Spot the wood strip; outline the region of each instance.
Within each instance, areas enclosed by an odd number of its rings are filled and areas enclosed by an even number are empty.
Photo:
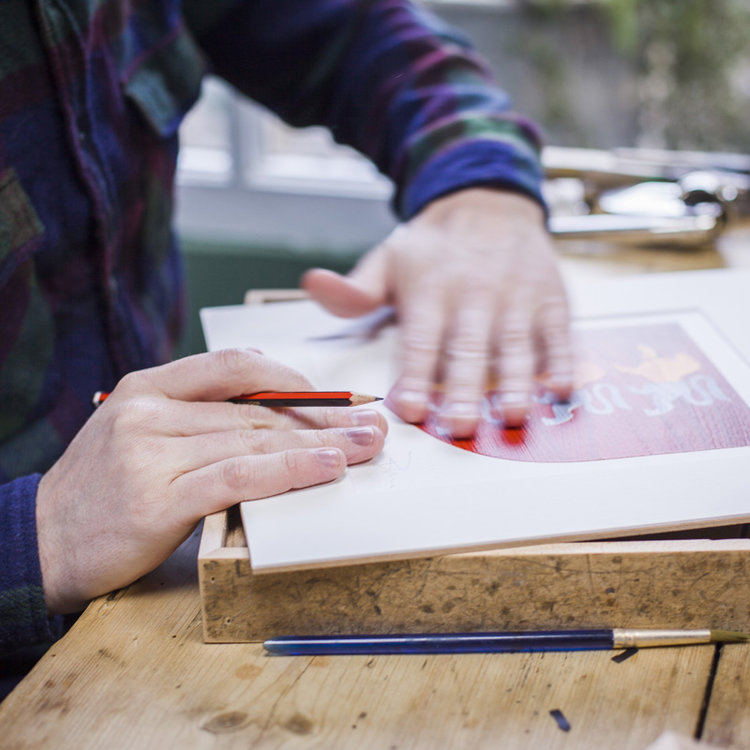
[[[701,540],[686,539],[546,545],[508,550],[339,567],[320,570],[253,575],[246,546],[216,546],[241,543],[236,519],[207,518],[205,534],[209,533],[198,560],[203,614],[204,639],[208,642],[250,642],[281,635],[343,633],[381,633],[617,627],[707,628],[750,630],[750,542],[746,539]]]

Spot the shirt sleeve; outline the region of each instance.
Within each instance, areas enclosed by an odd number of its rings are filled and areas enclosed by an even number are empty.
[[[409,218],[432,199],[467,186],[493,186],[525,193],[544,205],[541,195],[540,136],[534,124],[512,112],[507,94],[492,84],[487,66],[472,48],[467,39],[420,6],[400,0],[239,0],[216,22],[195,32],[215,72],[295,126],[326,125],[340,143],[348,144],[368,156],[395,184],[394,208],[401,218]],[[190,23],[190,2],[186,2],[186,15]]]
[[[37,545],[35,506],[37,486],[41,476],[36,474],[17,479],[0,487],[0,546],[4,559],[0,571],[0,658],[19,650],[49,644],[61,636],[63,627],[63,617],[48,617],[45,604]]]

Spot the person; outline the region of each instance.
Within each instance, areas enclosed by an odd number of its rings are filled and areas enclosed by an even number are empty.
[[[305,388],[305,378],[253,351],[216,352],[170,362],[183,311],[180,255],[170,224],[180,121],[196,99],[208,68],[297,127],[317,123],[371,158],[395,183],[394,208],[403,223],[346,276],[312,268],[301,281],[312,297],[338,315],[356,316],[383,304],[394,304],[401,323],[400,376],[390,397],[401,418],[418,423],[434,407],[447,430],[458,437],[473,434],[489,379],[498,380],[493,408],[510,426],[523,423],[538,372],[564,397],[572,379],[567,305],[545,224],[537,130],[511,111],[507,96],[492,84],[484,65],[464,37],[409,0],[134,0],[27,2],[0,3],[0,403],[0,536],[6,561],[0,577],[0,650],[6,654],[46,646],[62,631],[61,614],[79,611],[89,599],[132,582],[165,559],[205,515],[241,501],[331,480],[351,463],[368,460],[382,448],[387,426],[381,414],[369,409],[282,413],[222,402],[241,391]],[[102,388],[113,393],[92,415],[91,395]],[[431,403],[437,384],[443,399]]]

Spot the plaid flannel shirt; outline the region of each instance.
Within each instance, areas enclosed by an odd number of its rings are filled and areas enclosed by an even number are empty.
[[[394,208],[405,219],[438,196],[469,185],[492,185],[524,192],[541,201],[537,135],[531,125],[510,112],[506,95],[489,84],[485,67],[461,36],[408,0],[3,0],[0,4],[0,537],[5,561],[0,574],[0,652],[51,642],[59,632],[59,623],[46,615],[36,542],[35,495],[39,477],[56,460],[90,414],[93,391],[112,388],[123,373],[169,360],[183,316],[180,257],[171,226],[179,122],[198,97],[207,67],[296,125],[326,124],[337,139],[367,154],[396,184]]]

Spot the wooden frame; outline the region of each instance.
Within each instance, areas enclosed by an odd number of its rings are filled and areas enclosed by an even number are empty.
[[[747,525],[704,530],[710,538],[698,539],[703,530],[625,540],[541,545],[495,551],[446,555],[412,560],[379,562],[297,572],[253,574],[238,507],[205,518],[198,558],[204,641],[209,642],[252,642],[287,634],[423,632],[605,627],[654,627],[750,630],[750,542]],[[248,291],[246,305],[305,298],[300,290],[276,289]]]
[[[204,641],[209,642],[251,642],[286,634],[429,632],[560,628],[565,627],[691,627],[750,630],[750,538],[698,539],[676,538],[541,545],[499,551],[457,554],[403,561],[393,561],[287,573],[253,574],[237,508],[205,518],[198,560]],[[745,534],[744,526],[710,531],[714,534]]]

